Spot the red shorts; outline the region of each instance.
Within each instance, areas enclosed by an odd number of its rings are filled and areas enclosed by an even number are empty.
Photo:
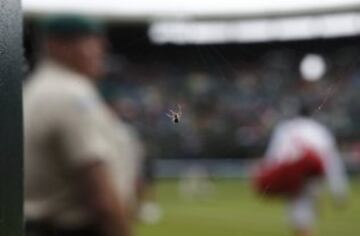
[[[268,166],[264,166],[260,167],[259,171],[255,174],[254,183],[255,188],[257,192],[263,195],[270,196],[290,197],[298,194],[302,189],[305,184],[309,178],[318,177],[322,176],[324,173],[324,169],[323,164],[319,156],[316,152],[310,151],[306,151],[302,157],[295,161],[289,162],[282,162],[284,163]]]

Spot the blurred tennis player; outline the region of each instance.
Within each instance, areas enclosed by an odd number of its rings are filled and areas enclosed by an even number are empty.
[[[301,109],[299,117],[280,123],[273,133],[265,158],[255,175],[255,184],[256,190],[266,197],[271,197],[275,196],[283,198],[288,205],[288,217],[292,228],[296,236],[308,236],[312,235],[313,224],[316,217],[316,204],[319,194],[322,180],[326,180],[335,203],[338,205],[343,205],[347,197],[348,185],[343,163],[339,155],[334,138],[330,131],[322,125],[309,117],[309,112],[305,107]]]

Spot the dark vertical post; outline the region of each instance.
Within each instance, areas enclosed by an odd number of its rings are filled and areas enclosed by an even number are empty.
[[[0,0],[0,236],[23,236],[23,168],[22,160],[23,150],[22,99],[22,56],[23,51],[22,46],[22,18],[20,0]]]

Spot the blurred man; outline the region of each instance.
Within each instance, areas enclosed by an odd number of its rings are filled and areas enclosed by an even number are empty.
[[[323,126],[314,120],[308,117],[309,113],[305,106],[302,110],[302,116],[291,120],[282,122],[275,130],[270,142],[263,165],[259,170],[256,180],[256,184],[257,190],[266,196],[279,196],[284,198],[288,205],[288,214],[291,226],[297,236],[307,236],[312,235],[313,224],[316,216],[316,202],[319,191],[320,180],[323,176],[327,180],[330,190],[334,199],[337,204],[343,204],[347,197],[347,180],[344,169],[343,163],[339,155],[333,135]]]
[[[60,16],[46,21],[43,26],[45,35],[44,44],[45,55],[41,60],[37,68],[24,88],[25,155],[25,205],[26,229],[28,235],[45,236],[84,236],[127,236],[132,234],[128,206],[133,194],[132,188],[126,165],[126,157],[120,162],[118,158],[126,156],[126,143],[120,134],[123,130],[115,128],[117,122],[101,99],[95,87],[95,83],[103,75],[103,59],[105,51],[104,39],[101,33],[101,27],[96,23],[84,18],[73,16]]]

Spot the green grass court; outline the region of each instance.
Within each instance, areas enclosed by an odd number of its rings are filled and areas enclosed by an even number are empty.
[[[139,225],[137,230],[139,236],[228,236],[287,236],[291,235],[287,227],[284,211],[284,206],[279,202],[267,201],[258,198],[254,196],[246,182],[238,180],[221,180],[215,182],[216,192],[213,198],[207,201],[197,202],[191,202],[182,200],[179,196],[177,187],[177,181],[159,181],[157,189],[159,199],[164,211],[164,216],[161,222],[155,225]],[[352,180],[352,192],[350,201],[346,208],[337,210],[332,206],[330,200],[325,196],[321,205],[321,212],[317,226],[317,236],[355,236],[360,235],[360,180]]]

